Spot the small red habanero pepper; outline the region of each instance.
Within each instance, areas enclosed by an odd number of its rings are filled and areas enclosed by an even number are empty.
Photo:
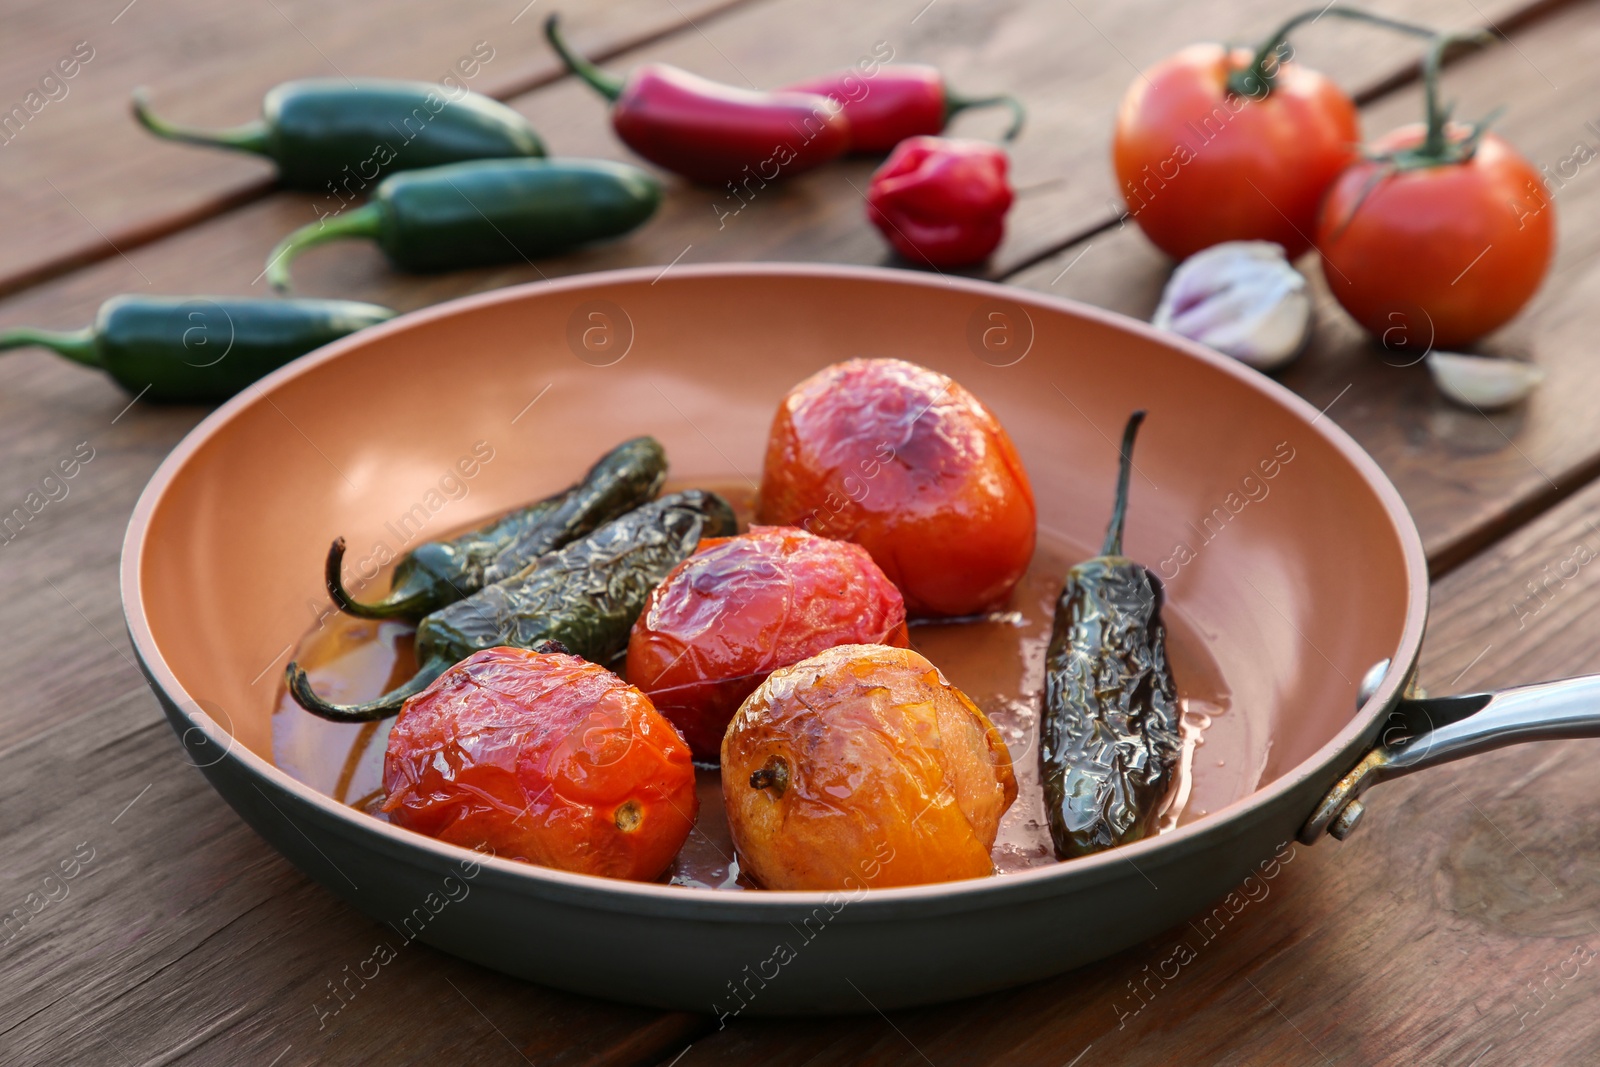
[[[691,180],[716,185],[756,176],[764,183],[804,171],[839,157],[849,146],[849,124],[838,104],[821,95],[786,91],[760,92],[725,85],[665,64],[647,64],[632,71],[625,79],[606,72],[572,50],[559,33],[558,18],[554,13],[545,22],[545,35],[571,71],[615,103],[610,117],[620,139],[642,157]]]
[[[872,177],[867,196],[869,217],[896,250],[909,260],[938,267],[958,267],[983,261],[999,244],[1004,234],[1004,218],[1014,199],[1007,177],[1008,159],[1003,149],[987,142],[922,136],[903,140]]]
[[[1012,123],[1004,135],[1006,142],[1015,139],[1025,122],[1025,111],[1020,101],[1008,94],[970,98],[950,92],[939,69],[918,63],[877,67],[875,73],[848,69],[785,87],[787,91],[807,92],[828,97],[842,106],[850,125],[850,151],[860,153],[888,152],[908,137],[940,134],[955,114],[968,109],[1004,104],[1012,113]]]

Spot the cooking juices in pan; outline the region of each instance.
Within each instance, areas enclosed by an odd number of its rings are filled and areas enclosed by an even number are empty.
[[[899,359],[856,359],[826,367],[789,390],[772,421],[759,491],[720,495],[699,485],[660,497],[667,457],[653,438],[635,438],[599,461],[580,484],[458,539],[420,546],[397,567],[389,600],[363,604],[342,587],[340,540],[327,560],[326,589],[346,616],[323,615],[286,670],[288,696],[275,717],[275,757],[294,774],[369,813],[451,843],[580,873],[703,886],[809,890],[912,885],[971,878],[1083,856],[1161,832],[1251,791],[1257,778],[1244,719],[1226,716],[1227,688],[1191,627],[1169,610],[1161,580],[1122,550],[1139,410],[1126,424],[1106,539],[1096,555],[1039,530],[1031,480],[1008,434],[981,400],[947,376]],[[526,537],[510,527],[536,532],[528,552],[500,563]],[[423,576],[428,605],[406,591]]]
[[[1003,605],[974,621],[912,621],[910,643],[985,712],[1009,746],[1019,795],[1001,819],[992,857],[998,874],[1057,863],[1045,815],[1038,759],[1039,707],[1055,603],[1069,567],[1096,554],[1098,546],[1076,543],[1042,529],[1032,562]],[[1259,783],[1263,746],[1256,734],[1263,726],[1231,706],[1228,686],[1199,629],[1170,600],[1163,608],[1168,655],[1177,684],[1186,745],[1159,829],[1163,833],[1250,794]],[[358,725],[331,723],[302,711],[286,691],[281,691],[273,721],[274,761],[299,781],[381,819],[383,752],[393,719]],[[410,623],[353,618],[331,611],[299,640],[294,657],[309,673],[313,686],[333,700],[353,701],[390,689],[415,673]],[[695,830],[662,880],[679,885],[729,890],[754,888],[738,869],[724,811],[718,770],[698,768],[699,815]],[[674,477],[663,492],[696,487],[713,490],[733,504],[743,529],[754,519],[754,496],[745,484]],[[387,575],[380,575],[369,588],[386,589]],[[622,674],[622,659],[610,665]],[[1110,502],[1086,501],[1087,508]]]

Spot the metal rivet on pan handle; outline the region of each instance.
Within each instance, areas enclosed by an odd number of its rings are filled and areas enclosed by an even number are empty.
[[[1302,843],[1313,844],[1326,832],[1343,841],[1354,829],[1365,812],[1359,798],[1371,785],[1443,763],[1525,741],[1600,737],[1600,675],[1582,677],[1491,692],[1430,699],[1418,691],[1395,703],[1377,744],[1326,794],[1297,836]],[[1374,695],[1389,665],[1387,660],[1366,673],[1360,691],[1363,704]]]

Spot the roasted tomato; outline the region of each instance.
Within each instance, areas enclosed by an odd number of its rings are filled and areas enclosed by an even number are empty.
[[[652,593],[630,636],[627,676],[684,735],[697,759],[716,762],[729,720],[742,702],[771,672],[838,644],[908,645],[903,598],[862,547],[815,536],[794,528],[755,526],[742,536],[704,540],[696,553],[673,570]]]
[[[689,835],[697,810],[694,772],[686,744],[643,694],[600,666],[570,655],[497,647],[472,654],[406,703],[390,732],[384,765],[385,809],[396,824],[464,847],[488,846],[497,855],[570,871],[638,880],[654,879],[664,871]]]
[[[1114,169],[1128,212],[1154,244],[1173,258],[1183,259],[1211,245],[1233,240],[1266,240],[1283,246],[1291,259],[1308,249],[1321,197],[1345,166],[1356,158],[1360,140],[1357,112],[1352,100],[1326,76],[1297,64],[1273,59],[1282,42],[1282,32],[1259,52],[1204,43],[1187,47],[1145,71],[1130,85],[1118,111],[1113,140]]]
[[[769,435],[758,508],[761,523],[801,527],[811,533],[861,544],[903,594],[908,612],[919,615],[960,616],[1000,607],[1027,568],[1035,546],[1036,517],[1033,493],[1021,460],[1004,429],[978,399],[947,376],[899,359],[866,359],[831,365],[797,385],[779,406]]]
[[[922,656],[911,650],[869,645],[838,646],[770,675],[737,712],[722,745],[722,784],[728,819],[742,869],[767,889],[823,890],[897,886],[991,875],[991,852],[1000,819],[1018,794],[1009,751],[988,717]]]
[[[1425,127],[1418,125],[1396,130],[1372,146],[1372,157],[1350,167],[1327,195],[1317,234],[1329,289],[1349,314],[1374,337],[1393,348],[1410,348],[1420,355],[1429,348],[1452,348],[1468,344],[1506,323],[1533,297],[1548,270],[1555,243],[1555,208],[1538,169],[1500,137],[1485,133],[1470,150],[1463,142],[1473,134],[1465,127],[1450,126],[1446,146],[1436,155],[1428,150]]]

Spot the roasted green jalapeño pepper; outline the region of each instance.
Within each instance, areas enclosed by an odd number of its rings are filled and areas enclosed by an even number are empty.
[[[76,362],[103,370],[128,392],[148,401],[204,403],[219,402],[291,360],[336,339],[393,317],[395,311],[371,304],[332,300],[293,300],[226,297],[150,297],[131,295],[112,298],[101,306],[92,327],[68,333],[22,328],[0,331],[0,350],[35,345],[47,347]]]
[[[1164,593],[1158,576],[1121,553],[1134,439],[1144,411],[1131,416],[1124,434],[1115,508],[1101,554],[1070,569],[1058,601],[1046,662],[1046,683],[1041,728],[1041,765],[1048,821],[1056,853],[1062,859],[1083,856],[1153,834],[1181,752],[1176,692],[1166,658],[1164,629],[1159,616]]]
[[[277,164],[281,183],[292,188],[329,191],[354,196],[370,181],[389,171],[418,169],[477,159],[544,156],[544,146],[527,120],[514,109],[480,94],[430,83],[377,79],[308,79],[279,84],[264,96],[261,119],[231,129],[203,130],[170,123],[152,114],[143,90],[135,91],[132,108],[138,121],[157,135],[175,141],[247,151],[270,158]]]
[[[373,238],[390,262],[402,270],[425,272],[533,259],[625,233],[639,226],[654,213],[661,197],[660,185],[645,172],[624,164],[595,160],[527,160],[480,161],[392,175],[378,184],[369,203],[302,228],[287,236],[269,255],[266,277],[277,290],[290,288],[289,261],[304,249],[328,241],[347,238]]]
[[[287,688],[302,707],[326,719],[344,722],[373,721],[396,713],[408,698],[420,692],[453,665],[474,652],[504,645],[530,649],[555,640],[577,655],[602,664],[622,650],[651,590],[705,538],[732,535],[737,524],[729,504],[714,493],[694,490],[669,495],[621,516],[584,538],[536,559],[518,574],[429,615],[417,626],[416,643],[417,672],[410,681],[368,703],[335,706],[319,697],[296,662],[287,666]]]
[[[660,489],[668,469],[663,448],[653,437],[638,437],[623,443],[600,459],[578,484],[453,539],[423,543],[400,559],[394,571],[390,593],[381,600],[367,603],[354,600],[342,586],[341,567],[346,548],[343,537],[334,542],[326,562],[325,579],[332,600],[346,613],[367,618],[404,618],[414,621],[513,574],[539,556],[586,535],[599,526],[651,500]]]

